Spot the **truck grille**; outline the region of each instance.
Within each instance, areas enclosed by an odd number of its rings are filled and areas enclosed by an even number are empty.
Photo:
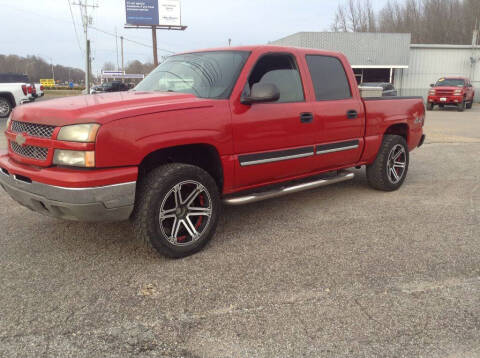
[[[16,121],[12,121],[11,128],[12,132],[22,133],[26,133],[31,136],[47,138],[51,138],[55,129],[55,126],[51,126],[47,125]]]
[[[11,141],[10,144],[12,151],[17,154],[24,157],[39,160],[45,161],[47,159],[48,149],[49,148],[47,148],[32,146],[27,145],[23,146],[20,145],[15,142]]]
[[[443,95],[447,96],[449,95],[453,95],[454,90],[444,89],[436,89],[435,94],[438,95],[442,96]]]

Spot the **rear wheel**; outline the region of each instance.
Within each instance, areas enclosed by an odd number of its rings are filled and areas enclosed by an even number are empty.
[[[153,247],[160,253],[167,256],[177,258],[190,255],[202,249],[212,237],[216,229],[221,204],[217,185],[211,176],[200,168],[190,165],[176,163],[160,166],[149,173],[139,188],[133,219],[134,229],[137,237]]]
[[[407,143],[403,137],[396,135],[385,135],[381,147],[373,164],[367,166],[367,177],[369,185],[377,190],[390,191],[397,190],[403,183],[407,175],[409,163],[409,155]]]
[[[0,97],[0,118],[7,118],[10,114],[12,110],[12,105],[8,99],[4,97]]]

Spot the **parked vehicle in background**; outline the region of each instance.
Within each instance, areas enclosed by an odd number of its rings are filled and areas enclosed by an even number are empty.
[[[20,104],[26,103],[34,100],[33,95],[33,91],[29,82],[28,76],[19,74],[7,73],[0,73],[0,118],[5,118],[9,116],[13,108]]]
[[[394,191],[404,183],[409,167],[409,152],[423,144],[424,106],[422,97],[383,97],[361,98],[353,72],[345,56],[335,52],[275,46],[232,47],[174,55],[168,58],[130,92],[66,98],[42,102],[15,109],[7,126],[8,153],[0,157],[0,184],[17,202],[40,213],[65,219],[88,221],[110,221],[132,219],[136,235],[163,254],[173,257],[187,256],[202,249],[214,234],[221,211],[221,204],[240,205],[353,179],[354,173],[344,169],[365,165],[368,182],[375,190]]]
[[[365,87],[381,87],[382,89],[382,96],[395,96],[399,95],[393,84],[386,82],[365,82],[360,84],[360,86]]]
[[[465,108],[469,109],[472,108],[475,92],[475,91],[469,79],[465,77],[457,77],[442,77],[434,84],[429,85],[433,88],[429,89],[427,104],[427,109],[432,110],[436,104],[442,109],[445,105],[452,105],[457,107],[458,111],[464,111]]]
[[[115,81],[111,82],[106,82],[98,86],[94,86],[91,90],[90,94],[109,92],[116,92],[127,91],[131,88],[128,85],[120,81]]]
[[[39,98],[44,96],[44,87],[43,85],[39,83],[35,83],[36,94],[36,98]]]

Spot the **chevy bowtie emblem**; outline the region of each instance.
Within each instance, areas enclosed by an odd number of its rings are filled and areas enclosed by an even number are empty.
[[[25,144],[26,140],[25,135],[24,137],[21,133],[17,135],[15,139],[15,142],[21,146],[23,146]]]

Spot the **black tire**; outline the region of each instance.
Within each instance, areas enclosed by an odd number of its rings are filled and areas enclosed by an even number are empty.
[[[221,207],[220,197],[217,185],[211,176],[201,168],[186,164],[174,163],[160,166],[148,173],[144,179],[139,184],[134,212],[132,218],[135,235],[163,255],[174,258],[185,257],[201,250],[213,236],[215,232]],[[211,210],[210,216],[203,216],[189,211],[190,205],[185,203],[179,206],[176,211],[168,214],[173,218],[166,218],[161,221],[160,216],[161,208],[164,213],[174,210],[177,206],[175,188],[180,188],[180,202],[185,201],[190,197],[188,190],[194,187],[190,194],[196,190],[200,193],[193,199],[201,201],[195,205],[203,208],[206,204],[205,210]],[[169,203],[173,204],[173,208],[163,211],[164,207]],[[189,234],[188,227],[200,235],[194,236]],[[197,219],[190,218],[189,215],[197,216]],[[177,224],[179,229],[172,233]],[[205,220],[197,227],[198,221]],[[191,222],[197,220],[196,225]],[[186,234],[180,237],[181,232]],[[173,242],[169,241],[168,235]]]
[[[457,111],[462,112],[465,110],[465,98],[462,102],[457,104]]]
[[[433,103],[427,103],[427,108],[426,106],[427,110],[431,111],[432,109],[433,111],[434,105]]]
[[[0,97],[0,118],[7,118],[10,114],[13,108],[12,104],[11,104],[10,100],[4,97]]]
[[[467,103],[466,106],[467,109],[471,109],[473,105],[473,99]]]
[[[439,104],[439,106],[438,104],[439,108],[443,109],[445,106],[444,104]]]
[[[409,153],[407,143],[403,137],[396,135],[385,135],[383,141],[376,158],[373,164],[367,166],[366,174],[369,185],[375,189],[385,191],[393,191],[398,189],[403,183],[408,173],[409,159]],[[400,155],[398,162],[404,162],[404,168],[391,167],[395,160],[392,161],[392,151],[399,149],[399,148],[403,148],[403,154]],[[399,178],[397,182],[394,174],[390,171],[393,169]],[[396,154],[401,151],[393,153]]]

